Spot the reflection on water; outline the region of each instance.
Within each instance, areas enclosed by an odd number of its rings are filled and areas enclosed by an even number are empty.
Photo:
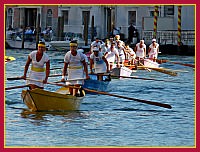
[[[34,125],[40,125],[40,122],[49,121],[49,117],[54,117],[52,116],[61,117],[63,118],[63,122],[70,122],[76,120],[74,119],[78,119],[86,117],[83,112],[77,111],[49,111],[35,112],[31,112],[31,111],[27,109],[23,109],[21,113],[21,117],[27,119],[38,120],[33,122],[38,122]]]

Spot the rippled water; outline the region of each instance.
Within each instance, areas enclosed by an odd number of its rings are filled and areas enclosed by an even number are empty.
[[[152,147],[157,146],[161,147],[176,146],[183,146],[190,147],[195,146],[195,95],[194,81],[195,71],[189,67],[167,63],[163,63],[162,67],[181,70],[176,78],[162,73],[156,72],[138,71],[133,74],[140,77],[168,80],[173,82],[151,81],[136,79],[113,79],[110,83],[106,91],[110,93],[135,98],[153,101],[170,104],[173,108],[169,109],[141,103],[134,101],[103,95],[86,95],[81,105],[80,111],[70,112],[56,112],[52,113],[40,112],[29,112],[23,103],[20,96],[22,89],[7,90],[5,96],[5,146],[25,146],[30,147],[39,146],[56,147],[81,146],[85,147],[90,146],[112,146],[139,147],[148,146]],[[6,50],[6,55],[16,57],[15,61],[6,64],[6,78],[19,76],[23,75],[23,68],[30,50]],[[48,53],[51,58],[51,68],[58,67],[62,67],[64,63],[60,63],[63,59],[65,53],[53,51]],[[194,57],[182,56],[160,56],[160,58],[168,59],[172,61],[176,61],[194,64]],[[6,87],[26,84],[23,80],[11,81],[5,80]],[[46,85],[46,89],[51,90],[55,90],[56,86]],[[58,81],[61,77],[51,77],[48,81]],[[60,70],[53,70],[52,74],[60,73]]]

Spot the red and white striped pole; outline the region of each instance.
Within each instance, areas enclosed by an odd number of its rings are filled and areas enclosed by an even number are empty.
[[[154,11],[154,30],[153,37],[156,38],[157,32],[157,24],[158,10],[158,6],[155,6]]]
[[[178,46],[182,45],[181,44],[181,6],[178,6]]]

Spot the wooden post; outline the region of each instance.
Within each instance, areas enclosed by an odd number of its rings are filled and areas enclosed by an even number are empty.
[[[25,25],[23,25],[23,29],[22,38],[22,44],[21,48],[24,49],[25,36]]]
[[[37,24],[36,29],[36,49],[38,49],[39,37],[40,23],[40,14],[38,14],[37,17],[37,21],[36,26]]]
[[[154,15],[154,29],[153,38],[156,38],[157,34],[157,22],[158,10],[158,6],[155,6]]]
[[[92,21],[91,26],[91,40],[93,43],[94,39],[94,16],[92,16],[92,20],[91,23]]]
[[[181,6],[178,6],[178,39],[177,43],[178,41],[178,46],[182,45],[181,44]]]
[[[85,46],[89,45],[88,44],[88,23],[87,16],[88,16],[87,13],[84,17],[84,34]]]

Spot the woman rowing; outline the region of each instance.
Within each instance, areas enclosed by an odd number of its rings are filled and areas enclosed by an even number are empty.
[[[76,96],[81,85],[83,85],[84,81],[84,72],[85,70],[86,78],[87,79],[91,78],[88,75],[88,70],[87,65],[85,61],[85,57],[82,52],[77,52],[77,48],[78,46],[77,41],[71,41],[70,44],[70,51],[67,52],[64,58],[64,66],[62,76],[61,82],[65,82],[66,78],[66,72],[68,72],[68,79],[69,81],[71,78],[71,81],[65,83],[70,86],[72,87],[69,87],[69,91],[71,95]],[[76,79],[78,80],[73,80]],[[67,70],[68,68],[68,71]]]
[[[97,75],[98,80],[103,80],[103,76],[102,74],[106,72],[108,73],[109,71],[109,67],[108,63],[106,59],[103,55],[99,50],[99,48],[93,48],[93,52],[90,56],[90,69],[91,73],[92,73],[96,73]],[[93,71],[92,66],[93,68],[93,63],[94,65],[94,72]]]
[[[45,53],[46,49],[45,43],[44,42],[40,42],[38,45],[38,50],[34,51],[31,52],[28,56],[24,70],[24,75],[20,78],[26,79],[27,72],[30,64],[32,64],[29,77],[31,79],[27,81],[27,84],[29,84],[29,88],[32,89],[39,88],[43,89],[44,87],[44,83],[48,83],[47,82],[49,76],[50,70],[50,61],[49,56]],[[34,80],[39,80],[43,82],[31,81]],[[46,68],[44,67],[46,64]]]
[[[140,40],[140,43],[137,43],[135,48],[136,56],[136,60],[138,61],[138,65],[142,63],[143,65],[144,59],[146,56],[146,45],[144,44],[144,40]]]
[[[119,67],[119,55],[117,49],[115,48],[115,44],[114,41],[111,45],[111,46],[107,51],[104,56],[105,56],[105,57],[107,60],[109,64],[109,70],[112,70],[113,64],[114,66],[115,59],[117,59],[117,67]]]
[[[149,47],[148,51],[149,59],[150,59],[155,62],[156,62],[156,60],[158,56],[159,49],[159,45],[160,44],[156,43],[156,39],[152,39],[152,43]]]

